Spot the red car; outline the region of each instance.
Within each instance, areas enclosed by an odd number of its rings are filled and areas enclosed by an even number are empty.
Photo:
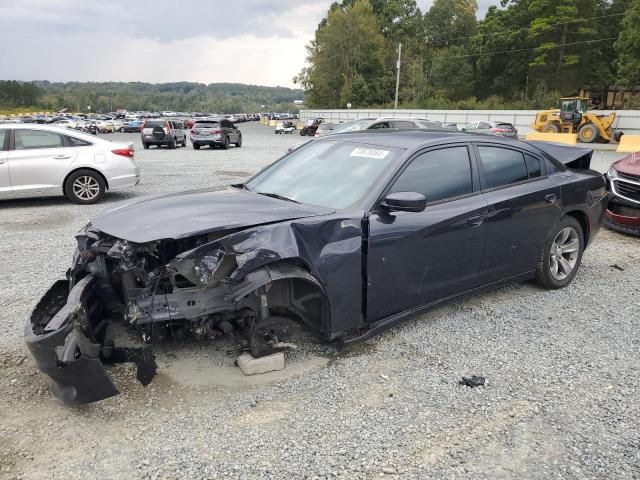
[[[607,177],[610,196],[609,204],[605,215],[604,224],[614,230],[633,235],[640,236],[640,152],[636,152],[621,159],[613,164],[607,173]]]

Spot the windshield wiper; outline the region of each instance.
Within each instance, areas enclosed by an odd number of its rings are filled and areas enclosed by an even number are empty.
[[[252,191],[246,184],[242,183],[237,183],[239,184],[232,184],[231,187],[232,187],[245,190],[248,191]]]
[[[275,193],[265,192],[255,192],[261,195],[267,196],[269,197],[278,199],[288,201],[295,203],[301,203],[297,201],[283,196]]]

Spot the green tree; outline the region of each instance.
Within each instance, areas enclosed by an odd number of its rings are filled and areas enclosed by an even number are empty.
[[[462,46],[453,46],[446,48],[440,49],[436,51],[433,57],[431,78],[433,86],[436,95],[445,97],[452,100],[461,100],[473,96],[474,90],[474,72],[468,58],[464,56],[466,51]]]
[[[596,13],[596,0],[528,0],[528,7],[533,17],[530,24],[529,37],[536,46],[530,64],[531,72],[536,80],[544,80],[553,88],[559,88],[565,91],[580,85],[584,80],[590,70],[589,53],[593,48],[598,48],[597,44],[582,43],[597,39],[597,32],[593,18]]]
[[[632,0],[631,4],[625,13],[618,39],[615,44],[615,48],[618,53],[617,65],[619,82],[628,87],[634,86],[640,84],[640,0]]]
[[[306,93],[305,99],[306,105],[331,108],[344,107],[347,102],[362,106],[372,103],[383,103],[388,100],[389,93],[383,90],[385,83],[380,81],[385,75],[385,59],[387,52],[386,42],[380,31],[380,25],[368,0],[355,0],[352,5],[340,6],[333,5],[325,22],[321,23],[313,40],[307,48],[309,66],[302,70],[295,80],[304,86]],[[358,103],[366,100],[364,105]]]

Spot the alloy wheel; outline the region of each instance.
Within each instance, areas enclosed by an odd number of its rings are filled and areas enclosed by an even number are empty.
[[[550,253],[550,271],[552,276],[557,280],[564,280],[572,273],[575,268],[577,263],[580,245],[579,241],[578,234],[572,227],[566,227],[558,232],[551,246]]]
[[[100,186],[98,182],[94,177],[90,176],[79,176],[73,183],[73,191],[77,198],[82,200],[89,201],[95,199],[99,193],[100,189]]]

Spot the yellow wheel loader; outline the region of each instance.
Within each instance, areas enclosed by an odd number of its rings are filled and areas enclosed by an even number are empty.
[[[601,141],[607,143],[611,141],[619,141],[622,133],[613,130],[612,126],[617,115],[614,111],[608,115],[598,114],[594,111],[587,110],[588,98],[580,97],[563,97],[561,101],[560,109],[554,109],[538,112],[532,127],[535,131],[546,133],[562,133],[577,134],[579,141],[586,143]]]

